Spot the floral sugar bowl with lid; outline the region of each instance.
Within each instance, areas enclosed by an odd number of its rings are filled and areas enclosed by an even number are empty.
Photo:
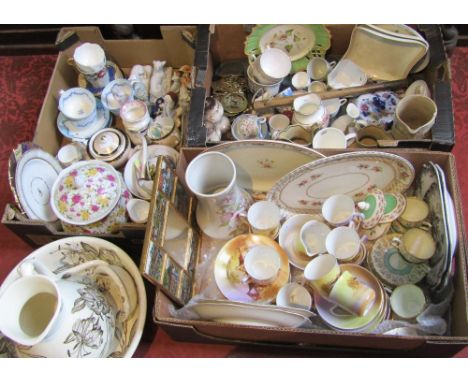
[[[98,234],[115,232],[119,225],[127,222],[126,205],[131,196],[122,179],[121,175],[109,164],[101,161],[92,160],[79,162],[61,171],[52,188],[51,206],[54,211],[61,221],[64,231],[74,233],[93,233]]]

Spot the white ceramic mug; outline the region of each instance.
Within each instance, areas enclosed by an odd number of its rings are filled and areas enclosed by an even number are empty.
[[[319,57],[314,57],[310,59],[307,68],[307,73],[309,77],[313,80],[321,80],[325,78],[331,69],[335,67],[336,63],[335,61],[329,62],[323,58]]]
[[[288,117],[286,115],[282,114],[275,114],[269,118],[268,122],[270,129],[270,134],[273,139],[277,139],[278,138],[280,133],[284,131],[289,127],[290,121]]]
[[[269,246],[261,245],[256,245],[248,251],[244,258],[244,267],[251,280],[260,285],[264,285],[269,284],[275,280],[281,267],[281,261],[280,256],[274,249]]]
[[[354,201],[350,196],[346,195],[337,194],[329,197],[325,201],[322,206],[322,214],[325,220],[330,224],[334,226],[341,226],[351,224],[354,220],[359,218],[362,219],[364,214],[357,212],[356,207]]]
[[[304,248],[307,255],[311,257],[315,256],[322,253],[326,253],[326,239],[331,230],[327,225],[319,221],[315,220],[307,221],[301,228],[300,233],[300,240]]]
[[[281,215],[280,210],[274,202],[268,201],[260,201],[251,205],[247,213],[247,217],[252,233],[268,236],[274,239],[279,232]]]
[[[315,149],[323,149],[332,148],[337,149],[342,148],[346,148],[350,140],[356,137],[356,133],[350,133],[345,135],[341,130],[336,128],[331,127],[327,127],[317,131],[314,136],[312,143],[312,147]]]

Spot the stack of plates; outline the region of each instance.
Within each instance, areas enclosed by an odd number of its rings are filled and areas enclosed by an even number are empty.
[[[314,299],[316,308],[319,315],[328,326],[334,330],[346,332],[372,332],[384,319],[388,318],[390,312],[389,305],[389,299],[382,285],[373,274],[366,269],[360,266],[352,264],[341,264],[342,271],[348,271],[374,290],[376,297],[373,305],[369,310],[367,314],[363,316],[359,316],[353,315],[345,311],[338,307],[332,302],[322,297],[318,293],[314,293]]]

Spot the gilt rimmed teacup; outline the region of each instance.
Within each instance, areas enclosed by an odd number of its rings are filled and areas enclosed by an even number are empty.
[[[322,206],[322,214],[326,221],[330,224],[334,226],[339,226],[348,225],[357,219],[363,217],[362,213],[357,212],[354,200],[350,196],[342,194],[336,194],[338,195],[333,195],[326,199]]]
[[[411,228],[402,234],[401,238],[395,238],[392,240],[392,244],[398,247],[400,254],[409,262],[417,264],[427,262],[435,254],[436,248],[436,244],[431,234],[425,230],[420,228]]]
[[[406,206],[403,212],[399,217],[398,220],[404,227],[408,228],[423,227],[430,228],[431,224],[426,220],[429,215],[429,207],[427,203],[423,200],[417,197],[411,196],[406,198]]]
[[[307,265],[304,270],[304,277],[310,287],[323,296],[328,297],[331,289],[341,273],[341,270],[337,260],[333,255],[327,254],[322,254],[312,259]]]
[[[67,119],[80,122],[80,126],[85,126],[96,118],[96,100],[93,94],[89,90],[79,87],[75,87],[67,90],[62,90],[59,92],[60,96],[58,106],[59,109]]]
[[[274,239],[278,234],[280,226],[280,221],[281,215],[280,210],[274,202],[268,201],[260,201],[251,205],[247,214],[247,219],[251,229],[252,233],[270,237]]]
[[[244,258],[244,266],[248,275],[252,281],[260,285],[265,285],[269,284],[275,280],[281,267],[281,258],[277,251],[273,247],[262,245],[256,245],[248,251]]]
[[[365,235],[361,238],[355,229],[348,227],[337,227],[328,234],[325,241],[325,246],[328,253],[336,257],[339,261],[341,260],[349,262],[353,260],[359,253],[361,248],[361,243],[366,240]]]
[[[327,60],[321,57],[314,57],[310,59],[307,68],[307,73],[312,80],[321,80],[326,78],[331,69],[335,68],[336,62],[334,61],[328,62]]]
[[[122,123],[127,131],[133,133],[139,133],[144,131],[148,126],[151,120],[146,104],[144,102],[137,100],[130,100],[123,104],[120,110],[120,115],[122,119]]]
[[[312,147],[315,149],[325,149],[330,148],[335,149],[346,148],[350,140],[356,137],[356,133],[345,134],[339,129],[331,127],[327,127],[317,131],[314,136],[312,143]]]
[[[426,305],[426,298],[421,288],[413,284],[403,284],[394,289],[390,297],[390,305],[392,310],[397,317],[406,320],[411,320],[417,317],[424,309]]]

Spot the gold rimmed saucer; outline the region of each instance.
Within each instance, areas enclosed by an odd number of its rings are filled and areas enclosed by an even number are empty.
[[[268,303],[274,300],[279,290],[283,286],[288,282],[290,273],[288,257],[282,248],[273,240],[265,236],[249,234],[245,234],[236,237],[227,242],[220,250],[215,261],[214,270],[216,284],[225,297],[230,300],[242,302],[259,302]],[[254,247],[261,245],[273,248],[280,256],[280,268],[277,276],[275,280],[269,284],[265,285],[260,285],[250,282],[243,282],[246,274],[243,264],[244,258],[248,251]]]
[[[347,264],[351,264],[360,265],[366,260],[367,254],[367,249],[366,244],[361,242],[359,251],[357,255],[353,258],[349,260],[339,260],[339,263],[343,265]]]
[[[341,264],[342,272],[348,271],[358,278],[364,283],[374,290],[376,297],[374,303],[367,314],[363,316],[355,316],[339,308],[332,302],[322,297],[318,293],[314,293],[314,299],[316,308],[319,315],[327,325],[336,330],[341,331],[349,331],[358,332],[367,331],[384,318],[384,312],[387,305],[387,297],[382,285],[376,277],[368,270],[358,265],[352,264]]]

